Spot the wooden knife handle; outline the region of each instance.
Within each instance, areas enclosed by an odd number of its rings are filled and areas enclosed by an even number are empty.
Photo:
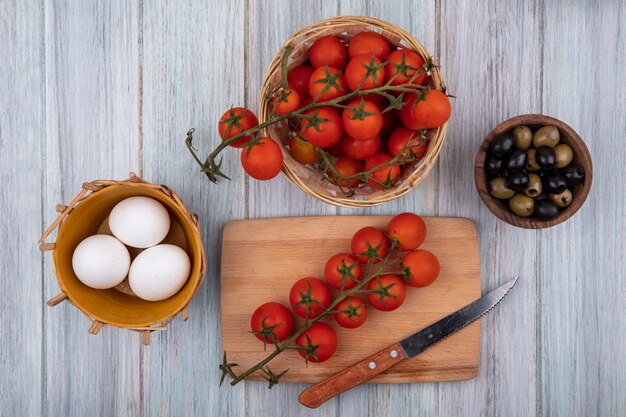
[[[303,391],[299,397],[300,403],[310,408],[316,408],[326,401],[358,385],[383,372],[396,364],[406,358],[404,351],[400,348],[399,344],[394,344],[378,352],[342,371],[334,375]]]

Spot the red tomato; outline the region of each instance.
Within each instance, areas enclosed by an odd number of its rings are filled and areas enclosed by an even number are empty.
[[[266,343],[274,343],[272,336],[279,342],[284,340],[292,334],[294,320],[292,314],[286,307],[279,303],[273,302],[269,302],[262,305],[255,310],[251,318],[251,329],[259,340],[265,340]],[[265,324],[265,333],[263,333],[263,324]]]
[[[401,170],[399,166],[393,165],[383,167],[376,169],[375,168],[388,162],[393,159],[390,155],[380,153],[373,156],[366,161],[365,171],[369,171],[375,169],[369,176],[368,183],[373,189],[381,190],[390,188],[396,183],[400,176]]]
[[[258,121],[255,115],[248,109],[240,107],[235,107],[224,113],[220,119],[218,125],[218,129],[220,136],[223,140],[229,139],[247,130],[258,126]],[[240,148],[252,138],[249,136],[244,136],[233,143],[229,146]]]
[[[268,180],[276,177],[282,168],[283,160],[283,155],[281,147],[273,140],[267,137],[262,137],[250,144],[246,144],[241,152],[241,162],[244,169],[250,176],[258,180]]]
[[[385,102],[380,104],[379,107],[383,118],[383,122],[380,133],[380,136],[386,138],[393,131],[396,124],[396,119],[395,115],[393,111],[388,111],[383,113],[388,103]]]
[[[426,77],[426,72],[423,67],[425,62],[421,56],[415,52],[407,50],[396,50],[389,55],[387,63],[385,67],[386,80],[387,82],[395,76],[391,82],[391,85],[407,84],[417,72],[418,74],[411,83],[420,86]]]
[[[276,92],[274,95],[271,103],[275,113],[278,115],[284,115],[299,109],[301,104],[300,96],[295,90],[291,89],[284,89]]]
[[[310,96],[309,97],[307,92],[307,97],[302,101],[301,108],[310,105],[313,101],[313,100]]]
[[[288,74],[287,79],[289,87],[297,92],[302,100],[306,99],[309,95],[309,81],[312,74],[314,70],[311,66],[307,65],[302,65],[292,69]]]
[[[356,232],[352,238],[351,243],[351,248],[352,254],[358,258],[360,262],[367,263],[370,258],[373,259],[373,263],[378,263],[387,255],[389,248],[389,242],[387,238],[381,230],[374,227],[364,227]]]
[[[367,315],[367,305],[359,297],[349,296],[338,304],[335,308],[336,312],[334,316],[337,323],[342,327],[351,329],[359,327],[366,321]]]
[[[416,161],[421,160],[426,152],[428,145],[428,139],[421,136],[419,131],[413,131],[404,127],[400,127],[393,131],[389,139],[389,152],[394,156],[399,153],[407,146],[404,151],[407,156]]]
[[[338,142],[331,146],[325,149],[328,153],[334,156],[338,157],[345,156],[345,152],[342,147],[342,140],[341,138]]]
[[[346,49],[343,43],[337,38],[333,36],[328,36],[319,39],[313,43],[308,52],[311,63],[316,68],[327,66],[340,69],[344,67],[347,59]]]
[[[335,169],[342,178],[346,178],[358,174],[363,171],[364,166],[362,162],[343,155],[334,164]],[[331,176],[336,184],[342,187],[353,188],[357,186],[362,182],[360,178],[356,177],[351,179],[339,180],[332,172]]]
[[[405,255],[401,262],[401,266],[405,269],[407,276],[407,285],[415,287],[425,287],[433,283],[440,273],[440,264],[436,256],[430,252],[425,250],[415,250]]]
[[[373,32],[362,32],[352,38],[348,46],[348,53],[350,58],[353,58],[359,55],[364,55],[371,56],[373,53],[380,61],[384,61],[390,53],[390,46],[387,40],[380,34]]]
[[[309,110],[304,113],[305,116],[310,116],[310,118],[303,118],[301,122],[301,136],[313,145],[324,148],[331,146],[338,142],[342,135],[343,130],[340,116],[332,107],[323,107]]]
[[[353,288],[362,277],[362,269],[361,265],[355,257],[346,253],[340,253],[330,258],[325,265],[324,272],[325,279],[329,286],[335,289],[340,290],[343,282],[343,289],[346,290]]]
[[[408,94],[404,99],[404,104],[401,110],[401,118],[404,125],[408,128],[414,130],[435,128],[443,125],[449,119],[451,112],[451,105],[449,99],[445,94],[438,90],[426,90],[420,94],[419,99],[417,94],[413,93]]]
[[[318,102],[322,102],[331,100],[346,94],[346,83],[344,75],[337,69],[330,67],[319,67],[312,73],[309,83],[309,93],[313,100]]]
[[[360,90],[369,90],[383,85],[385,81],[385,72],[384,67],[379,59],[374,57],[372,63],[372,54],[367,55],[360,55],[351,59],[346,67],[345,72],[346,81],[349,88],[352,91],[356,90],[360,85]]]
[[[289,297],[291,306],[294,312],[300,317],[307,318],[307,308],[306,301],[309,301],[308,318],[312,319],[316,317],[320,314],[330,305],[331,301],[330,291],[326,284],[321,280],[313,277],[306,277],[297,281],[291,288]]]
[[[337,347],[337,337],[333,328],[328,324],[321,322],[316,322],[294,341],[298,347],[298,352],[305,360],[318,363],[323,362],[331,358],[335,352]]]
[[[348,135],[357,140],[363,140],[372,138],[378,135],[382,127],[383,122],[383,118],[378,107],[374,103],[357,98],[351,101],[343,111],[342,118],[344,128]]]
[[[342,148],[346,155],[354,159],[362,160],[371,157],[379,151],[381,143],[379,136],[364,140],[357,140],[345,134],[341,140]]]
[[[406,296],[406,285],[403,279],[399,275],[393,274],[388,274],[386,275],[382,275],[369,281],[367,289],[372,292],[368,292],[367,297],[369,302],[375,309],[383,311],[393,311],[402,305]]]
[[[385,97],[379,94],[374,93],[370,93],[363,96],[362,96],[364,100],[369,101],[377,105],[378,107],[382,114],[382,111],[386,106],[386,104],[383,105],[384,100],[385,102]],[[382,108],[380,107],[383,106]]]
[[[400,249],[404,251],[412,251],[422,244],[426,236],[426,226],[424,220],[418,215],[411,213],[402,213],[392,218],[387,225],[387,235],[391,238],[396,240]]]
[[[289,147],[291,155],[299,162],[303,164],[311,164],[317,161],[319,158],[315,150],[314,146],[310,143],[302,139],[299,139],[295,137],[291,137],[289,143]]]

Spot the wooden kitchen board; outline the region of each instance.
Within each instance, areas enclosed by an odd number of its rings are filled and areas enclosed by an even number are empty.
[[[271,345],[265,353],[261,342],[249,333],[251,315],[258,306],[269,301],[276,301],[288,305],[288,295],[291,285],[298,279],[305,276],[323,277],[323,268],[328,258],[339,252],[349,252],[351,236],[364,225],[384,228],[390,217],[384,216],[329,216],[325,217],[301,217],[234,221],[226,224],[223,234],[221,272],[221,295],[222,347],[227,352],[229,361],[240,364],[235,370],[242,372],[258,362],[271,352]],[[468,219],[439,217],[424,217],[428,230],[426,240],[421,248],[429,250],[438,256],[441,264],[441,273],[437,281],[427,288],[408,288],[406,301],[397,311],[384,313],[370,308],[367,321],[361,328],[350,330],[339,327],[331,317],[323,319],[337,330],[339,348],[332,358],[320,364],[310,363],[307,368],[304,361],[295,350],[283,352],[269,364],[276,373],[290,368],[281,381],[317,382],[331,375],[422,328],[480,297],[480,269],[477,233],[474,223]],[[403,362],[370,381],[380,383],[400,383],[472,379],[477,374],[480,340],[480,323],[476,322],[414,358]],[[248,379],[262,379],[256,374]]]

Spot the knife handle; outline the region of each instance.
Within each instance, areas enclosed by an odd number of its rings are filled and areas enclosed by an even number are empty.
[[[314,385],[303,391],[299,397],[300,403],[310,408],[316,408],[326,401],[366,381],[383,372],[396,364],[406,358],[405,353],[397,343],[380,351],[334,375]]]

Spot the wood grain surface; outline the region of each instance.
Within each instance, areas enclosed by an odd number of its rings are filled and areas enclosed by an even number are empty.
[[[626,115],[626,6],[622,0],[462,0],[447,2],[440,0],[253,0],[206,1],[122,0],[104,1],[0,0],[0,169],[3,187],[0,224],[2,243],[0,325],[0,416],[155,416],[257,416],[267,414],[279,416],[585,416],[626,416],[626,274],[626,232],[624,183]],[[470,218],[478,225],[483,292],[518,274],[522,276],[505,304],[482,320],[479,375],[471,381],[410,384],[370,384],[358,387],[311,411],[296,400],[306,383],[283,384],[268,390],[263,382],[247,381],[239,386],[218,388],[221,345],[219,265],[222,227],[229,220],[308,215],[388,215],[403,211]],[[212,185],[200,174],[184,148],[185,131],[195,126],[198,146],[204,154],[217,142],[216,121],[230,105],[246,105],[256,110],[262,77],[277,48],[301,26],[340,14],[362,14],[385,19],[408,30],[438,57],[449,92],[455,96],[447,139],[437,166],[415,191],[396,201],[367,210],[336,209],[303,194],[282,178],[264,184],[242,176],[237,151],[226,152],[224,164],[233,181]],[[189,321],[176,320],[165,333],[153,334],[150,347],[144,348],[135,334],[105,328],[96,337],[88,334],[89,321],[65,302],[51,309],[44,302],[58,293],[49,254],[39,254],[35,240],[55,217],[55,204],[68,202],[84,181],[100,178],[125,179],[131,169],[151,181],[171,185],[191,210],[199,214],[209,266],[208,277],[190,307]],[[538,231],[517,229],[500,221],[481,204],[473,183],[473,161],[482,140],[492,128],[510,116],[538,112],[559,118],[576,130],[586,142],[594,163],[593,187],[582,209],[564,224]]]
[[[354,216],[348,217],[326,216],[234,221],[225,225],[222,244],[221,277],[221,312],[223,349],[242,371],[253,366],[270,354],[262,350],[262,343],[249,334],[251,313],[261,304],[272,300],[289,306],[288,291],[295,281],[306,276],[323,277],[323,269],[327,260],[336,253],[349,251],[350,240],[356,231],[365,226],[384,228],[391,217],[385,216]],[[426,217],[427,236],[422,248],[436,254],[441,264],[441,272],[435,283],[425,288],[415,289],[407,286],[407,297],[403,305],[393,312],[382,313],[370,307],[367,322],[357,330],[340,328],[331,317],[323,320],[335,328],[339,340],[337,352],[333,358],[320,364],[306,364],[295,351],[285,351],[271,362],[271,368],[277,372],[289,369],[283,381],[317,382],[429,325],[472,302],[480,297],[480,269],[476,228],[468,219]],[[471,379],[476,375],[480,342],[480,324],[476,322],[434,346],[425,353],[404,362],[368,382],[398,383]],[[249,379],[263,379],[259,374],[252,374]],[[295,322],[298,328],[304,322],[299,319]]]

